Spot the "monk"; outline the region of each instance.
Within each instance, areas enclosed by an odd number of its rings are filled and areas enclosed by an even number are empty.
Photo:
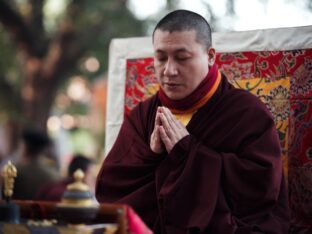
[[[124,121],[116,141],[102,166],[97,178],[96,195],[99,202],[130,204],[155,233],[169,234],[188,233],[236,234],[245,233],[287,233],[289,222],[288,198],[283,175],[280,146],[274,122],[270,113],[259,99],[246,91],[234,88],[220,72],[215,62],[216,52],[212,46],[211,29],[206,20],[196,13],[184,10],[178,10],[170,13],[160,20],[153,33],[154,63],[155,70],[160,86],[158,93],[147,100],[138,104]]]

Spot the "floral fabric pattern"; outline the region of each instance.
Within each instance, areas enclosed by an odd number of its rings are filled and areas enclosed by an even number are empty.
[[[245,89],[257,96],[263,101],[271,112],[273,116],[279,136],[282,148],[282,158],[284,163],[285,175],[287,176],[290,201],[290,205],[292,212],[292,221],[290,233],[312,233],[312,115],[312,49],[301,49],[303,50],[279,51],[239,52],[231,53],[218,53],[216,61],[220,70],[226,75],[228,79],[235,87]],[[140,101],[144,100],[157,92],[159,87],[154,73],[153,62],[152,58],[128,59],[126,64],[125,115]]]

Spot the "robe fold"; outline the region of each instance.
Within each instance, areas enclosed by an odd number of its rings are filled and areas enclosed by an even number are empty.
[[[289,222],[288,198],[283,175],[280,145],[273,119],[271,115],[263,103],[256,97],[244,90],[235,89],[223,76],[218,89],[209,101],[195,113],[186,127],[190,134],[179,141],[174,147],[170,153],[158,154],[151,151],[149,144],[154,125],[157,107],[161,105],[158,94],[137,105],[125,120],[114,145],[104,162],[97,178],[96,195],[99,202],[125,203],[131,205],[150,228],[156,233],[176,234],[181,233],[211,233],[215,234],[246,233],[287,233]]]

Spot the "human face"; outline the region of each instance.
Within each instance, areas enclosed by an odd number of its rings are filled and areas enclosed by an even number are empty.
[[[208,64],[209,57],[214,56],[214,49],[206,49],[203,45],[196,41],[196,31],[194,30],[177,32],[172,32],[159,30],[155,30],[153,41],[154,53],[154,65],[157,78],[160,85],[166,95],[173,100],[180,100],[186,97],[193,92],[206,76],[209,70]]]

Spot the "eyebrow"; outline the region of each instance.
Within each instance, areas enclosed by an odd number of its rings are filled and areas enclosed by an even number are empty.
[[[191,51],[190,51],[185,48],[181,48],[174,50],[174,53],[184,53],[182,52],[190,53],[191,55]],[[154,52],[157,53],[165,53],[165,51],[160,49],[158,49]]]

